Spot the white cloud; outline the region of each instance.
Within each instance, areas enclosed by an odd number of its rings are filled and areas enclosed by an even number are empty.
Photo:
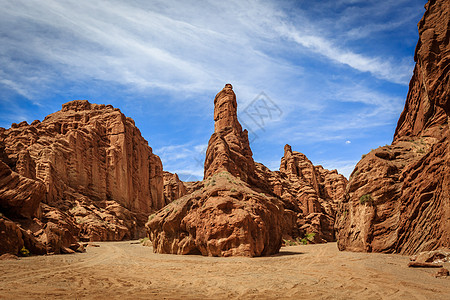
[[[350,66],[352,68],[361,72],[369,72],[378,78],[390,81],[394,83],[407,84],[411,75],[410,71],[411,67],[410,65],[398,65],[390,61],[386,58],[378,57],[369,57],[361,54],[355,53],[350,50],[341,47],[333,43],[327,38],[316,35],[311,35],[301,31],[292,26],[287,25],[282,25],[277,28],[281,35],[311,50],[312,51],[324,56],[332,61]]]
[[[230,82],[235,86],[240,111],[263,90],[283,110],[281,119],[265,124],[264,132],[257,131],[258,138],[270,147],[274,141],[302,141],[306,144],[321,142],[351,140],[362,131],[394,123],[402,107],[403,98],[394,93],[377,90],[372,84],[377,78],[386,83],[406,84],[410,76],[412,60],[399,57],[393,59],[386,53],[366,53],[353,49],[348,41],[365,43],[365,38],[389,29],[384,20],[377,23],[361,22],[355,27],[356,6],[343,15],[326,21],[308,15],[308,7],[287,7],[285,3],[266,1],[171,1],[67,0],[62,2],[54,0],[0,0],[0,84],[38,103],[49,95],[80,83],[101,82],[118,85],[134,96],[161,90],[168,97],[167,101],[190,101],[198,111],[206,109],[202,101],[222,88],[224,83]],[[161,147],[153,152],[161,156],[165,169],[198,175],[203,173],[202,154],[209,136],[201,141],[190,141],[181,145]],[[385,14],[386,10],[380,8],[398,6],[398,1],[370,1],[369,9],[364,11],[365,16],[372,13]],[[332,71],[311,67],[308,60],[320,61],[323,65],[338,66]],[[349,103],[356,104],[345,112],[332,110],[330,106],[342,106]],[[403,16],[390,21],[389,26],[402,26],[407,19]],[[329,1],[326,5],[333,6],[367,1],[341,0],[339,4]],[[349,79],[332,83],[332,76]],[[359,80],[360,72],[370,79],[365,82]],[[268,158],[268,164],[274,167],[280,163]],[[72,94],[85,93],[75,88]],[[177,112],[178,107],[174,105],[168,108]]]
[[[203,176],[203,168],[207,144],[196,144],[188,143],[186,144],[165,146],[158,149],[154,149],[154,153],[158,155],[161,159],[165,170],[173,173],[182,174],[184,181],[190,181],[201,180]]]
[[[343,175],[348,179],[355,167],[358,162],[357,160],[322,160],[324,161],[319,161],[317,164],[322,166],[327,169],[332,170],[336,169],[339,173]],[[316,164],[315,161],[314,164]]]

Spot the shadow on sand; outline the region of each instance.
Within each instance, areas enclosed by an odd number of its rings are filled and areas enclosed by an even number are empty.
[[[301,255],[305,253],[301,252],[296,252],[292,251],[282,250],[277,254],[275,254],[268,257],[277,257],[286,256]]]

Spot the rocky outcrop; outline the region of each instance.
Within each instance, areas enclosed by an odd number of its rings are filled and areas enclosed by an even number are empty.
[[[171,172],[164,171],[163,173],[164,185],[164,199],[165,205],[166,205],[183,196],[187,194],[187,190],[184,183],[181,181],[176,173],[175,174],[169,173]]]
[[[0,160],[0,210],[6,215],[18,218],[31,218],[37,216],[39,205],[45,198],[45,187],[41,182],[24,177],[13,171],[4,163]]]
[[[215,106],[214,111],[215,129],[209,141],[205,162],[205,179],[201,182],[186,183],[186,189],[189,194],[171,203],[162,210],[151,216],[147,224],[149,236],[154,246],[154,251],[160,253],[187,254],[197,253],[212,256],[229,256],[233,255],[254,256],[270,255],[279,252],[282,237],[288,239],[303,238],[307,234],[315,233],[314,242],[335,241],[333,224],[338,200],[344,193],[346,178],[334,171],[328,171],[319,166],[315,166],[301,153],[292,151],[288,144],[285,148],[285,155],[282,159],[280,171],[273,172],[261,164],[254,162],[246,131],[242,129],[237,118],[237,101],[231,85],[227,84],[216,96],[214,102]]]
[[[291,146],[286,145],[284,149],[284,155],[281,160],[280,171],[271,171],[261,164],[257,164],[257,173],[260,179],[268,183],[272,192],[282,200],[285,208],[285,222],[283,232],[285,239],[295,240],[297,238],[303,238],[306,234],[315,233],[314,242],[335,241],[334,225],[337,206],[339,201],[344,196],[347,179],[335,170],[331,171],[325,169],[321,166],[314,166],[310,160],[303,154],[299,152],[292,151]]]
[[[21,231],[15,223],[7,219],[0,216],[0,254],[9,253],[17,255],[20,251],[24,245]]]
[[[283,206],[277,199],[268,195],[256,192],[246,183],[227,172],[223,171],[214,175],[202,182],[203,188],[173,202],[156,214],[150,216],[147,224],[154,251],[158,253],[185,254],[201,254],[207,256],[264,256],[278,253],[281,246],[281,229]]]
[[[450,2],[443,0],[431,0],[425,5],[426,11],[418,25],[419,35],[419,40],[415,52],[414,59],[416,63],[410,85],[404,109],[399,119],[396,131],[395,132],[394,141],[408,137],[416,137],[426,134],[440,137],[439,131],[433,134],[433,129],[447,122],[447,116],[450,112],[450,107],[448,102],[450,97],[450,73],[449,20]]]
[[[224,89],[217,94],[214,101],[215,106],[214,110],[215,130],[209,141],[205,162],[205,179],[200,183],[189,184],[189,189],[194,192],[171,203],[165,208],[149,218],[148,226],[148,234],[152,241],[154,251],[160,253],[185,254],[191,254],[195,253],[212,256],[263,256],[277,253],[281,247],[283,207],[281,202],[269,193],[265,193],[257,186],[256,169],[252,156],[246,131],[242,129],[237,119],[237,105],[236,98],[231,85],[227,84]]]
[[[149,214],[161,208],[166,204],[163,193],[163,174],[161,161],[152,151],[131,118],[125,117],[119,110],[109,105],[92,104],[85,100],[77,100],[63,104],[62,110],[48,116],[41,122],[13,124],[9,130],[0,129],[0,206],[5,215],[22,225],[37,216],[43,226],[31,226],[33,235],[42,228],[48,236],[68,236],[68,231],[74,239],[101,240],[119,240],[139,237],[145,234],[144,225]],[[44,207],[53,214],[51,226],[47,217],[38,215],[39,206]]]
[[[416,64],[404,110],[400,117],[392,145],[381,147],[369,153],[358,163],[350,178],[345,199],[340,205],[336,223],[338,234],[338,246],[340,250],[386,252],[393,252],[409,254],[450,246],[450,160],[448,120],[449,108],[450,32],[449,34],[450,2],[442,0],[427,2],[425,15],[419,23],[419,39],[415,55]]]
[[[249,145],[248,134],[247,130],[243,130],[237,118],[237,106],[236,97],[231,84],[226,84],[224,88],[217,94],[214,100],[214,113],[215,129],[209,141],[205,159],[204,172],[204,178],[208,178],[214,174],[224,171],[226,171],[246,182],[253,184],[257,183],[255,176],[255,164],[252,157],[252,152]]]

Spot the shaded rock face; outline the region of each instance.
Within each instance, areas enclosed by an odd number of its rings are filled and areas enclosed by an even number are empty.
[[[187,190],[185,185],[179,178],[177,174],[173,174],[169,172],[165,171],[163,172],[164,186],[164,201],[165,205],[166,205],[183,196],[187,194]]]
[[[338,246],[340,250],[386,252],[412,254],[422,251],[428,251],[450,246],[450,160],[448,120],[449,100],[450,33],[449,28],[450,5],[449,1],[428,1],[424,16],[419,23],[419,32],[420,36],[415,55],[416,64],[404,110],[400,117],[392,145],[378,148],[366,155],[357,165],[350,178],[345,199],[340,205],[336,219],[336,228],[338,232]]]
[[[302,238],[306,233],[315,233],[315,242],[334,241],[335,237],[334,229],[335,215],[339,200],[344,196],[347,179],[335,170],[331,171],[325,169],[321,166],[314,166],[310,160],[303,154],[299,152],[292,151],[291,146],[286,145],[284,149],[284,155],[281,160],[280,171],[271,171],[261,164],[257,164],[257,173],[262,180],[269,183],[271,191],[282,200],[285,208],[285,222],[283,232],[286,239]]]
[[[7,219],[0,217],[0,254],[9,253],[15,254],[17,255],[24,245],[21,231],[15,223]]]
[[[425,5],[426,11],[418,25],[419,35],[419,40],[415,52],[414,59],[416,63],[410,84],[404,110],[400,116],[394,138],[394,141],[402,138],[422,135],[426,132],[432,135],[432,128],[442,124],[447,123],[447,116],[450,112],[450,106],[449,102],[450,94],[450,69],[449,71],[450,59],[449,35],[450,2],[443,0],[437,0],[435,1],[430,1]],[[439,137],[438,132],[435,136]]]
[[[31,218],[37,216],[40,202],[44,200],[46,191],[44,185],[40,182],[20,175],[12,170],[4,163],[0,160],[0,207],[3,213],[12,217],[25,218]]]
[[[222,91],[218,93],[214,100],[215,106],[214,110],[215,130],[210,139],[207,150],[204,169],[205,179],[201,182],[189,184],[189,190],[193,192],[173,202],[156,214],[151,216],[147,224],[148,234],[152,241],[154,251],[160,253],[185,254],[199,254],[211,256],[261,256],[274,254],[278,252],[281,246],[283,209],[282,203],[268,192],[264,193],[255,183],[259,183],[256,178],[256,168],[249,145],[247,132],[243,130],[237,119],[237,105],[236,98],[231,85],[227,84]]]
[[[248,183],[256,183],[255,174],[255,164],[252,157],[252,152],[249,145],[248,134],[247,130],[243,130],[237,118],[237,106],[236,97],[231,84],[226,84],[224,88],[217,94],[214,100],[214,112],[215,130],[210,139],[207,147],[204,169],[204,177],[205,179],[218,172],[226,171],[235,176]]]
[[[163,174],[161,161],[152,151],[132,120],[110,105],[102,105],[92,104],[85,100],[77,100],[63,104],[61,110],[46,117],[43,122],[35,121],[29,125],[25,122],[13,124],[9,130],[0,129],[0,177],[0,206],[8,218],[22,218],[30,220],[34,217],[38,217],[44,221],[43,226],[46,226],[45,216],[39,216],[39,206],[44,205],[58,215],[68,215],[62,223],[72,223],[66,228],[74,237],[89,240],[119,240],[138,237],[144,234],[144,225],[149,214],[163,207],[165,203],[163,192]],[[58,226],[63,226],[57,221],[51,221]],[[38,231],[39,226],[33,226]]]
[[[275,198],[265,194],[256,192],[246,183],[224,171],[212,176],[202,182],[202,188],[173,202],[156,214],[150,216],[147,225],[154,251],[158,253],[185,254],[201,254],[207,256],[264,256],[278,253],[281,243],[282,204]]]

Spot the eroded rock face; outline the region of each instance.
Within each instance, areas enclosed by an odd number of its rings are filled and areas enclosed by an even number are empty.
[[[185,254],[201,254],[207,256],[264,256],[278,253],[281,246],[283,205],[279,200],[266,194],[256,192],[246,183],[224,171],[212,176],[202,182],[202,188],[173,202],[156,214],[150,216],[147,224],[149,235],[152,241],[154,251],[158,253]]]
[[[280,171],[271,171],[261,164],[257,164],[257,174],[264,181],[269,183],[271,191],[281,199],[285,208],[285,221],[283,233],[286,239],[292,239],[301,238],[308,233],[316,233],[314,242],[335,241],[334,229],[335,215],[339,200],[344,196],[347,179],[335,170],[331,171],[325,169],[321,166],[314,166],[310,160],[303,154],[299,152],[292,151],[291,146],[286,145],[284,149],[284,155],[281,160]]]
[[[21,218],[31,218],[37,216],[40,202],[45,200],[45,187],[41,182],[24,177],[13,171],[4,163],[0,160],[0,208],[3,213],[9,216]]]
[[[160,253],[185,254],[199,254],[213,256],[263,256],[277,253],[281,247],[283,206],[279,200],[267,193],[263,193],[261,189],[255,185],[257,181],[255,172],[256,168],[252,156],[246,131],[242,131],[242,128],[237,119],[237,106],[236,97],[229,83],[223,90],[217,94],[214,101],[215,107],[214,112],[215,128],[208,145],[205,162],[205,179],[201,182],[189,184],[189,190],[193,192],[171,203],[165,208],[149,218],[147,225],[148,234],[152,241],[154,251]]]
[[[163,175],[164,181],[164,199],[165,205],[166,205],[183,196],[187,194],[187,192],[186,188],[184,184],[179,178],[177,174],[173,174],[169,172],[165,171],[164,171]]]
[[[215,130],[209,141],[206,156],[204,168],[204,179],[208,178],[214,174],[224,171],[228,172],[234,176],[248,183],[256,184],[255,173],[255,164],[252,157],[252,152],[249,145],[248,134],[247,130],[243,130],[237,118],[237,106],[236,97],[231,84],[226,84],[224,88],[217,94],[214,100],[214,112]]]
[[[62,105],[62,110],[48,116],[41,122],[13,124],[9,130],[0,129],[0,206],[9,218],[21,217],[30,220],[36,217],[40,203],[46,205],[58,216],[67,215],[73,225],[65,227],[66,217],[51,222],[63,232],[57,230],[40,216],[43,222],[41,227],[50,228],[46,232],[47,236],[67,236],[66,229],[76,238],[95,240],[119,240],[139,237],[145,234],[144,225],[149,214],[163,207],[165,203],[163,192],[163,174],[161,161],[152,151],[131,118],[125,117],[121,112],[110,105],[102,105],[92,104],[85,100],[76,100]],[[34,235],[40,226],[32,226],[36,231],[31,230]],[[59,245],[59,241],[52,244]]]
[[[247,135],[238,122],[236,97],[229,83],[214,99],[215,107],[214,112],[215,130],[209,142],[205,162],[205,179],[201,182],[185,183],[189,194],[173,202],[157,213],[151,216],[147,224],[149,236],[152,240],[154,251],[160,253],[189,254],[198,253],[211,256],[230,256],[234,255],[253,256],[271,255],[279,251],[282,237],[290,239],[302,238],[308,233],[315,233],[314,242],[323,242],[335,240],[333,227],[337,202],[344,192],[346,179],[335,171],[328,171],[319,166],[315,166],[302,154],[291,150],[288,144],[285,149],[285,155],[282,159],[280,171],[274,173],[260,163],[254,163]]]
[[[404,110],[400,116],[394,138],[394,141],[407,137],[413,137],[422,135],[429,129],[447,123],[447,116],[450,112],[450,106],[449,102],[450,94],[450,78],[449,66],[450,62],[449,31],[449,10],[450,2],[443,0],[431,0],[425,5],[426,11],[418,25],[419,35],[419,40],[416,47],[414,59],[416,63],[410,84]],[[429,130],[428,134],[432,134],[432,130]]]
[[[450,152],[448,142],[449,134],[448,125],[449,99],[450,33],[449,28],[450,2],[442,0],[428,2],[424,16],[419,23],[419,32],[420,36],[415,55],[416,64],[404,110],[400,117],[392,145],[381,147],[369,153],[358,163],[350,178],[345,199],[340,205],[336,223],[338,234],[338,246],[340,250],[386,252],[410,254],[450,246]]]
[[[0,217],[0,255],[5,253],[9,253],[17,255],[24,245],[21,232],[17,225],[12,221],[2,217]]]

